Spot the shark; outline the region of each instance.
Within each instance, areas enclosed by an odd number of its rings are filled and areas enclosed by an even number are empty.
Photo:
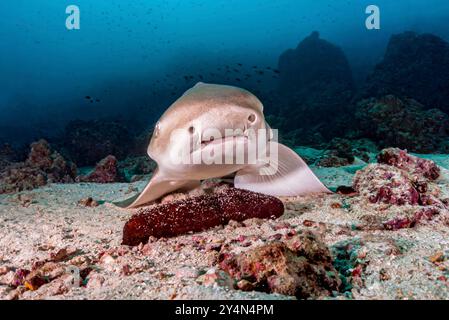
[[[233,176],[235,187],[274,196],[296,196],[314,193],[330,193],[329,189],[322,183],[298,154],[288,147],[275,141],[273,131],[265,119],[262,102],[252,93],[244,89],[227,85],[200,83],[188,90],[167,109],[156,124],[147,151],[148,155],[157,163],[157,168],[143,191],[130,198],[114,204],[124,208],[137,208],[153,203],[165,195],[180,190],[188,190],[198,187],[203,180]],[[267,157],[268,153],[275,155]]]

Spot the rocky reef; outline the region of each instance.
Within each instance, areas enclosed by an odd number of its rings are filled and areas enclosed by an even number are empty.
[[[411,99],[401,99],[392,95],[388,95],[380,98],[372,98],[360,101],[357,105],[355,117],[356,117],[361,135],[377,142],[380,147],[396,147],[406,149],[412,152],[424,153],[439,152],[444,153],[449,151],[449,116],[438,109],[427,109],[422,105],[416,101]]]
[[[25,190],[29,190],[51,183],[69,183],[74,182],[77,171],[76,165],[67,161],[57,152],[51,149],[47,141],[40,140],[31,144],[31,150],[25,162],[13,162],[8,164],[4,169],[0,171],[0,193],[11,193]]]
[[[116,121],[96,120],[86,121],[76,120],[69,123],[65,129],[65,134],[61,143],[61,147],[71,160],[75,162],[79,167],[93,165],[109,155],[114,155],[117,159],[121,160],[125,158],[134,146],[133,137],[127,128],[122,124]]]
[[[118,163],[118,169],[126,181],[134,182],[142,179],[146,176],[154,172],[157,166],[155,161],[150,158],[146,155],[144,156],[138,156],[128,157]]]
[[[419,34],[412,32],[404,32],[404,33],[393,35],[389,42],[383,61],[376,66],[373,72],[368,78],[363,92],[363,96],[368,97],[378,97],[392,94],[402,98],[412,98],[423,104],[427,108],[438,108],[447,113],[449,112],[449,44],[445,41],[437,36],[430,34]]]
[[[284,52],[279,59],[280,80],[278,106],[268,118],[272,127],[280,129],[280,141],[290,146],[305,145],[321,149],[327,148],[329,152],[323,159],[322,166],[344,165],[351,162],[351,157],[339,155],[326,145],[335,137],[350,140],[369,139],[375,143],[379,149],[390,147],[397,147],[420,153],[447,153],[449,149],[448,123],[449,119],[449,44],[435,35],[406,32],[392,36],[383,59],[374,69],[363,84],[356,88],[353,82],[351,70],[344,54],[340,48],[320,38],[318,33],[314,32],[300,43],[296,49]]]
[[[318,166],[325,167],[337,167],[350,165],[354,163],[356,158],[366,163],[370,161],[370,153],[377,153],[377,146],[371,140],[365,139],[357,139],[335,138],[326,145],[326,148],[321,155],[314,159],[310,159],[311,162]]]
[[[354,86],[351,69],[345,55],[341,49],[333,44],[320,38],[318,32],[314,32],[306,38],[294,49],[289,49],[279,57],[280,82],[279,91],[284,98],[280,103],[279,114],[284,116],[282,127],[289,130],[306,128],[327,137],[334,135],[338,127],[335,118],[340,116],[350,106],[350,102],[354,92]],[[305,132],[297,132],[301,136],[305,136]]]

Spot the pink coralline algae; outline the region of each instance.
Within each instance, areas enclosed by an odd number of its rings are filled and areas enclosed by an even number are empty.
[[[389,148],[381,151],[377,157],[378,163],[385,164],[396,167],[400,169],[405,170],[415,175],[421,176],[430,180],[436,180],[440,175],[440,169],[433,161],[424,159],[408,154],[406,150],[402,150],[397,148]]]
[[[98,163],[93,171],[89,174],[85,176],[80,176],[75,179],[79,182],[109,183],[118,182],[122,180],[118,169],[118,164],[117,160],[113,155],[109,155]]]
[[[276,240],[241,252],[229,252],[224,248],[219,256],[219,267],[228,273],[235,281],[237,289],[248,291],[253,290],[295,296],[302,299],[323,296],[330,296],[334,291],[338,291],[341,285],[341,281],[336,270],[333,265],[330,251],[313,232],[307,231],[279,241]]]
[[[353,188],[358,192],[357,198],[374,206],[376,214],[373,218],[382,224],[385,229],[394,230],[411,227],[419,223],[432,219],[437,215],[448,212],[447,204],[440,197],[442,193],[434,181],[440,176],[440,170],[434,162],[409,155],[406,151],[390,148],[382,151],[378,156],[379,164],[371,164],[356,173],[353,183]]]
[[[18,192],[24,190],[29,190],[51,183],[69,183],[74,182],[77,170],[75,164],[67,161],[57,152],[51,149],[47,141],[40,140],[31,144],[31,150],[26,161],[24,162],[12,163],[4,168],[0,173],[0,193],[7,193]]]
[[[158,238],[165,237],[172,237],[190,232],[200,232],[214,227],[220,225],[224,225],[228,223],[232,220],[237,221],[241,221],[252,218],[270,219],[280,217],[284,211],[283,203],[278,199],[274,197],[239,189],[229,187],[225,187],[215,191],[214,193],[203,195],[158,205],[154,207],[146,208],[142,209],[125,224],[123,231],[123,244],[133,246],[148,242],[150,236]]]
[[[7,268],[4,275],[0,277],[0,283],[9,286],[12,291],[10,295],[13,299],[19,299],[24,292],[29,291],[42,291],[56,295],[67,292],[70,288],[71,284],[75,284],[76,278],[72,277],[68,267],[76,267],[80,272],[79,285],[83,285],[87,282],[87,278],[92,270],[92,265],[93,261],[88,257],[82,254],[81,250],[71,247],[57,250],[51,253],[48,258],[40,260],[34,260],[30,269],[18,268]]]

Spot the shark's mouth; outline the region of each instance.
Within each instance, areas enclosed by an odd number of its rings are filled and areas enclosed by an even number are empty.
[[[248,140],[248,136],[244,135],[232,135],[234,136],[229,136],[221,138],[212,138],[208,140],[203,140],[202,139],[200,148],[203,149],[207,147],[210,147],[219,145],[223,145],[227,143],[232,143],[236,144],[240,142],[245,142]]]

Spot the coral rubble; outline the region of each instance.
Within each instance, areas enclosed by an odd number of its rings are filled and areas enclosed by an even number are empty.
[[[236,283],[236,287],[245,291],[253,290],[295,296],[301,299],[322,296],[330,296],[333,291],[338,291],[341,283],[338,273],[333,266],[330,251],[321,241],[318,236],[308,230],[294,235],[282,241],[273,241],[239,253],[228,252],[225,248],[219,255],[219,267],[229,273]]]
[[[43,140],[31,144],[31,150],[25,162],[13,163],[7,166],[0,173],[0,193],[7,193],[16,192],[24,190],[29,190],[51,183],[69,183],[74,182],[77,170],[75,164],[67,161],[57,152],[51,149],[47,141]]]
[[[10,299],[18,299],[28,292],[38,291],[38,295],[59,295],[68,292],[73,287],[79,287],[83,285],[87,277],[92,270],[91,265],[91,259],[81,253],[81,251],[74,248],[62,248],[51,253],[48,258],[36,261],[34,261],[30,269],[18,268],[8,268],[0,278],[0,284],[7,285],[11,290],[7,298]],[[69,271],[76,268],[78,274],[73,274]]]
[[[76,178],[77,182],[85,182],[104,183],[108,183],[119,182],[123,180],[118,169],[118,164],[117,160],[114,156],[110,155],[98,162],[97,164],[92,172],[87,175],[83,176],[79,176]]]
[[[382,151],[378,157],[379,164],[371,164],[356,173],[353,183],[354,190],[358,192],[357,200],[363,206],[372,206],[371,210],[367,210],[368,214],[363,217],[371,226],[379,225],[386,229],[394,230],[414,226],[419,223],[432,220],[436,215],[446,219],[449,212],[447,200],[442,198],[441,190],[433,181],[439,177],[440,169],[431,161],[412,156],[399,149],[391,148]]]

